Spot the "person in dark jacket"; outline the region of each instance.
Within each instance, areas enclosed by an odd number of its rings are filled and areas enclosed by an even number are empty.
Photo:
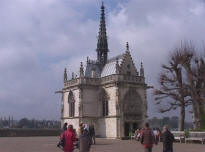
[[[149,123],[145,123],[145,127],[142,131],[140,141],[141,139],[141,144],[143,144],[145,152],[152,152],[152,148],[154,143],[155,143],[155,138],[153,132],[149,127]]]
[[[90,125],[89,130],[89,131],[91,138],[92,144],[95,144],[95,130],[94,125]]]
[[[82,134],[80,135],[79,140],[79,152],[89,152],[90,150],[91,142],[91,138],[89,133],[87,129],[84,129]]]
[[[63,127],[63,131],[66,131],[67,129],[67,124],[68,126],[67,122],[65,123],[64,123]]]
[[[174,136],[168,129],[168,127],[166,124],[164,127],[164,131],[162,135],[163,141],[163,152],[173,152],[173,148]]]

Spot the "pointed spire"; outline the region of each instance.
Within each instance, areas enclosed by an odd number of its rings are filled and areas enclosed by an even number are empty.
[[[142,61],[141,63],[140,72],[140,76],[144,77],[144,69]]]
[[[67,69],[65,67],[64,72],[64,82],[68,81],[67,80]]]
[[[129,52],[129,45],[127,41],[126,44],[126,51]]]
[[[80,70],[80,77],[83,77],[84,75],[84,70],[83,63],[81,61]]]
[[[102,1],[101,12],[100,24],[98,36],[97,49],[96,48],[97,54],[97,59],[101,64],[105,64],[107,61],[107,54],[109,50],[108,49],[108,45],[106,31],[105,15],[104,11],[105,7],[104,8],[104,4]]]

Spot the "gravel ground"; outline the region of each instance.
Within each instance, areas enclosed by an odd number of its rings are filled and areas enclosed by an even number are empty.
[[[60,149],[56,147],[59,137],[0,137],[0,152],[61,152],[61,150]],[[91,151],[92,152],[144,152],[142,145],[141,146],[139,142],[132,140],[123,140],[103,139],[97,139],[97,144],[92,146]],[[174,152],[205,152],[205,145],[199,144],[183,144],[175,143],[174,146]],[[160,142],[159,145],[155,146],[154,145],[153,152],[162,152],[162,145]]]

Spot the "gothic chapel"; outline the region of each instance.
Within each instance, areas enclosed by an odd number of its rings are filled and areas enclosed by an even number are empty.
[[[105,19],[104,6],[102,3],[101,10],[100,27],[99,29],[97,45],[97,60],[90,60],[88,57],[85,65],[81,61],[79,75],[75,76],[72,73],[72,79],[68,80],[66,68],[64,72],[64,86],[61,92],[62,94],[62,105],[61,114],[62,124],[66,122],[73,125],[77,130],[80,123],[94,124],[95,128],[96,136],[100,137],[115,138],[121,138],[129,136],[129,132],[137,128],[141,127],[146,120],[147,116],[147,105],[146,92],[147,86],[145,82],[143,66],[141,62],[139,73],[135,66],[130,53],[128,42],[126,45],[126,49],[124,53],[115,57],[108,59],[108,52],[109,52],[107,39]]]

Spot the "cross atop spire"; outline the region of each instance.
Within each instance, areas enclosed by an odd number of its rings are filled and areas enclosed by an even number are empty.
[[[105,15],[104,11],[105,7],[104,8],[104,4],[102,1],[101,10],[100,26],[99,29],[98,35],[97,50],[96,48],[97,54],[97,59],[101,64],[105,64],[107,61],[107,54],[109,50],[108,49],[108,45],[106,31]]]

